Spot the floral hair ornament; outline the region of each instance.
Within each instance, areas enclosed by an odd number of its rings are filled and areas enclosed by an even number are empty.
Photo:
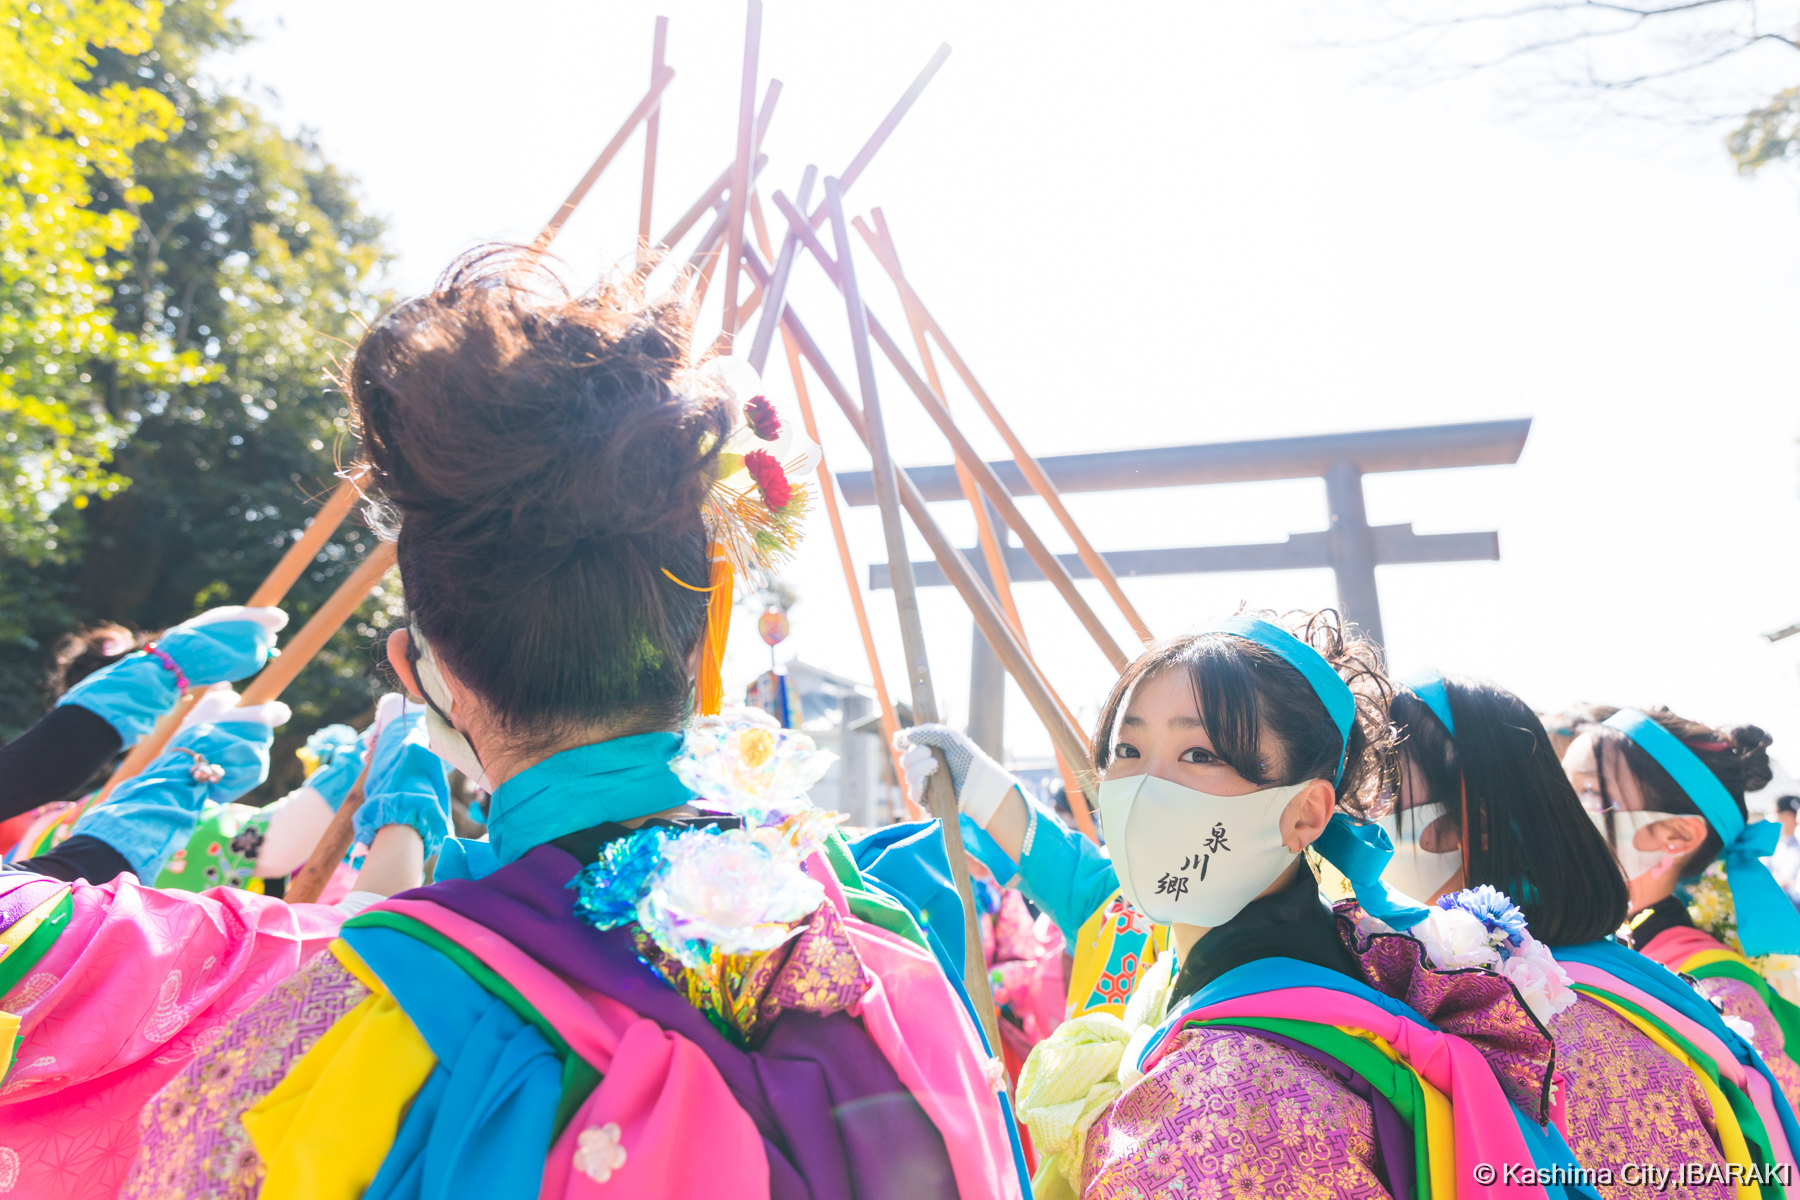
[[[717,716],[723,705],[722,667],[735,583],[740,578],[758,585],[796,550],[811,497],[805,479],[819,463],[820,449],[803,434],[800,423],[781,413],[764,392],[759,374],[740,359],[718,356],[692,371],[690,391],[725,399],[733,416],[733,427],[719,448],[714,481],[703,502],[702,515],[710,543],[708,584],[701,588],[664,570],[669,579],[690,590],[711,592],[697,690],[696,713]]]

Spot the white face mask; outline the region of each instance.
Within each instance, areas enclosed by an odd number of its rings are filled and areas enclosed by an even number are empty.
[[[1382,880],[1396,890],[1417,901],[1428,904],[1463,865],[1462,851],[1440,852],[1423,850],[1419,843],[1421,834],[1448,811],[1445,805],[1429,803],[1382,818],[1380,824],[1388,834],[1394,846],[1394,857],[1382,874]]]
[[[1158,924],[1182,923],[1211,928],[1224,924],[1267,888],[1297,856],[1281,844],[1280,821],[1289,801],[1308,784],[1264,789],[1238,796],[1213,796],[1149,774],[1103,781],[1098,792],[1102,825],[1124,900]]]
[[[1627,879],[1635,879],[1661,866],[1669,854],[1666,848],[1660,847],[1650,850],[1640,850],[1634,844],[1637,832],[1661,821],[1692,815],[1661,812],[1649,810],[1607,812],[1605,813],[1588,812],[1589,817],[1605,839],[1608,835],[1608,818],[1611,817],[1616,843],[1616,854]]]
[[[408,631],[419,653],[415,665],[418,681],[424,695],[431,701],[426,718],[429,749],[465,776],[476,788],[492,794],[493,788],[472,745],[465,736],[441,717],[438,710],[448,713],[454,712],[454,697],[444,680],[428,645],[415,627]]]

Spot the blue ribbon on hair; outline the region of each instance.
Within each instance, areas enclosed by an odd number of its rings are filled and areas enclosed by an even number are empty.
[[[1345,814],[1335,813],[1313,846],[1325,860],[1347,877],[1363,910],[1397,930],[1409,929],[1424,919],[1430,910],[1386,884],[1381,878],[1395,851],[1386,830],[1376,824],[1358,824]]]
[[[1406,680],[1403,684],[1431,710],[1453,739],[1456,735],[1455,724],[1443,676],[1435,672],[1425,672]]]
[[[1340,736],[1340,760],[1334,782],[1341,782],[1346,765],[1348,739],[1355,715],[1355,702],[1351,689],[1316,649],[1269,622],[1245,616],[1234,616],[1219,622],[1204,632],[1233,634],[1255,642],[1276,653],[1297,670],[1311,687],[1338,729]]]
[[[1625,734],[1665,769],[1724,842],[1724,861],[1738,921],[1738,935],[1746,956],[1800,952],[1800,916],[1760,859],[1774,853],[1779,836],[1779,824],[1770,820],[1748,825],[1728,790],[1692,750],[1651,718],[1638,710],[1622,709],[1603,724]]]

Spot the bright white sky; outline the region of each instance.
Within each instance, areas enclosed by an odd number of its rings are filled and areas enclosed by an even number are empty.
[[[1492,677],[1544,710],[1575,700],[1670,707],[1718,723],[1749,719],[1776,733],[1775,754],[1800,761],[1800,638],[1772,646],[1758,635],[1800,620],[1800,462],[1793,339],[1800,311],[1800,208],[1791,174],[1739,180],[1712,131],[1564,137],[1504,116],[1491,79],[1420,92],[1366,82],[1379,65],[1366,50],[1325,48],[1298,8],[1269,3],[969,4],[770,0],[763,30],[763,76],[784,80],[762,188],[793,192],[808,161],[837,174],[942,40],[955,53],[848,200],[853,213],[883,207],[914,284],[1028,444],[1042,455],[1523,416],[1536,422],[1518,466],[1370,477],[1366,490],[1372,523],[1412,522],[1419,533],[1498,529],[1501,562],[1380,568],[1391,665],[1400,672],[1427,665]],[[307,126],[388,223],[397,289],[418,290],[460,250],[484,238],[530,239],[644,90],[655,13],[672,17],[654,226],[666,228],[733,155],[744,14],[739,3],[242,0],[236,7],[263,39],[215,69],[273,88],[285,127]],[[1324,487],[1320,480],[1071,497],[1070,507],[1102,550],[1270,541],[1325,527]],[[1131,580],[1130,595],[1157,634],[1175,632],[1245,601],[1281,609],[1333,603],[1329,571]],[[789,576],[802,595],[782,654],[868,678],[828,528],[821,517]],[[1020,588],[1026,627],[1048,676],[1085,719],[1114,674],[1047,583]],[[577,279],[631,253],[642,163],[637,135],[557,242]],[[952,590],[923,592],[933,674],[948,720],[966,719],[971,622]],[[790,297],[846,378],[854,377],[842,311],[816,266],[802,259]],[[880,382],[898,462],[947,463],[949,447],[885,367]],[[1006,736],[1013,755],[1047,754],[1048,739],[1013,689]],[[734,688],[768,665],[747,615],[734,634],[728,684]],[[835,410],[821,416],[828,460],[847,471],[868,459]],[[848,511],[858,570],[886,557],[874,509]],[[870,600],[890,683],[902,676],[891,592]],[[865,293],[892,329],[906,323],[877,263],[858,253]],[[965,394],[951,394],[969,436],[994,459],[1005,452]],[[958,544],[973,545],[973,522],[962,503],[936,507]],[[1096,583],[1082,586],[1124,646],[1134,638]],[[1070,549],[1041,504],[1022,502],[1052,547]],[[774,394],[791,392],[779,347],[767,375]]]

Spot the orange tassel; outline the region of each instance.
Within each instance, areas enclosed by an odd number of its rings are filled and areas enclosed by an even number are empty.
[[[703,716],[719,715],[723,706],[722,664],[730,629],[731,612],[733,605],[733,569],[720,544],[715,543],[708,549],[711,556],[710,597],[697,688],[697,714]]]

